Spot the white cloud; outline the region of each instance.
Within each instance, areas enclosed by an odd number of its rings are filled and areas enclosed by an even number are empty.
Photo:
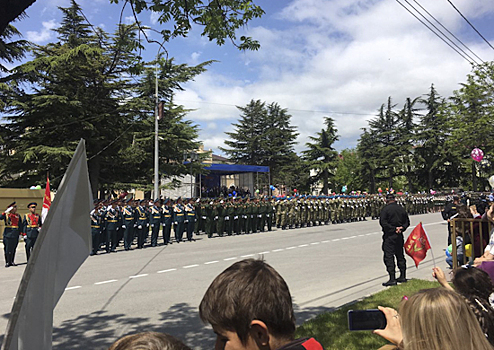
[[[155,25],[158,21],[159,20],[160,14],[161,13],[152,11],[150,15],[150,20],[151,24]]]
[[[54,37],[55,37],[55,32],[52,30],[58,26],[58,23],[53,19],[49,21],[43,21],[42,24],[42,29],[39,31],[27,31],[26,36],[27,40],[37,44],[42,44],[47,42]]]
[[[252,99],[260,99],[267,102],[277,102],[292,114],[292,121],[300,133],[297,150],[303,150],[308,137],[322,128],[323,116],[328,115],[334,118],[342,140],[340,147],[354,146],[363,128],[369,119],[376,115],[378,107],[391,96],[400,109],[408,97],[416,97],[427,93],[432,82],[442,96],[447,97],[456,89],[470,71],[470,65],[441,41],[394,1],[358,0],[293,0],[276,17],[285,22],[284,29],[272,29],[268,23],[250,29],[248,34],[260,40],[262,47],[260,51],[237,55],[238,67],[252,73],[248,79],[239,80],[211,71],[203,74],[187,85],[187,90],[177,95],[177,100],[196,101],[200,103],[182,102],[186,107],[199,108],[188,117],[200,121],[210,121],[237,122],[240,113],[233,105],[245,105]],[[487,60],[492,57],[490,49],[486,44],[470,42],[465,37],[463,20],[448,3],[431,0],[424,0],[420,3],[480,56]],[[477,0],[456,0],[456,4],[466,16],[480,18],[486,14],[494,12],[494,3]],[[222,134],[209,135],[204,139],[206,148],[215,148]],[[221,63],[216,63],[213,68],[216,72],[221,70]],[[317,111],[346,113],[321,113]],[[206,130],[200,136],[206,136]]]

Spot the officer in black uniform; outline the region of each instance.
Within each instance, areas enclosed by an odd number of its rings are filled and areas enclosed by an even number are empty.
[[[42,225],[42,221],[40,215],[35,212],[36,210],[37,204],[36,202],[32,202],[27,205],[30,212],[24,215],[22,229],[22,233],[26,234],[25,241],[25,245],[27,260],[29,260],[31,253],[34,248],[35,243],[39,234],[39,230]]]
[[[156,248],[157,244],[159,231],[162,220],[161,205],[161,201],[158,197],[158,199],[155,199],[154,203],[155,204],[150,207],[150,217],[149,221],[151,228],[152,233],[151,234],[151,246]]]
[[[5,267],[16,266],[14,262],[15,254],[16,249],[18,244],[20,231],[21,221],[19,214],[17,214],[17,209],[16,202],[12,202],[7,208],[4,213],[0,214],[0,220],[4,220],[5,226],[3,235],[3,239],[5,259]]]
[[[196,213],[193,198],[188,201],[190,202],[185,205],[186,225],[187,240],[190,242],[194,241],[193,236],[195,225],[197,219],[196,217]]]
[[[451,203],[452,202],[447,203],[445,207],[443,212],[441,213],[444,220],[447,220],[448,224],[448,247],[451,243],[451,220],[457,216],[457,209],[460,203],[459,204],[460,199],[457,195],[453,196],[453,202]]]
[[[410,225],[410,221],[408,215],[403,207],[397,204],[393,194],[388,194],[386,198],[387,204],[380,213],[380,222],[383,232],[383,240],[382,249],[384,253],[384,262],[390,279],[382,285],[385,286],[389,286],[396,285],[398,281],[401,283],[406,282],[406,262],[404,254],[404,240],[403,233]],[[395,255],[400,272],[400,276],[397,280],[395,277]]]
[[[117,201],[112,201],[111,206],[106,213],[106,231],[107,229],[106,238],[106,253],[112,252],[116,252],[116,249],[118,241],[118,232],[122,226],[120,213],[117,209]]]

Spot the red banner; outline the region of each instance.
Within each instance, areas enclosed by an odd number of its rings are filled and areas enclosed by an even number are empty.
[[[414,261],[417,268],[420,262],[425,259],[427,250],[431,249],[430,243],[428,239],[427,235],[421,223],[419,223],[413,230],[410,234],[407,240],[404,245],[405,250],[406,254],[410,256]]]

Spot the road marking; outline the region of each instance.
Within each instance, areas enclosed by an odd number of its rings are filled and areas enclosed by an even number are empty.
[[[193,267],[197,267],[200,265],[196,264],[191,265],[183,266],[184,269],[193,268]]]
[[[358,237],[356,236],[353,236],[349,237],[349,239],[352,239]]]
[[[294,246],[285,248],[287,250],[291,250],[297,248]]]
[[[370,233],[366,234],[366,236],[369,236],[373,234],[374,233]]]
[[[143,277],[148,276],[148,274],[139,274],[141,275],[129,276],[130,280],[131,279]]]
[[[346,237],[342,238],[342,240],[346,240],[351,238],[349,237]]]
[[[362,234],[360,235],[357,236],[359,237],[364,237],[366,235]]]
[[[254,256],[254,254],[246,254],[248,255],[243,255],[240,257],[245,258]]]
[[[320,243],[328,243],[331,241],[327,240],[325,240]]]
[[[226,258],[222,260],[227,261],[233,260],[238,258],[236,257],[232,257],[230,258]]]
[[[264,254],[268,254],[271,252],[269,251],[266,251],[258,253],[260,255]]]
[[[203,264],[207,265],[217,263],[220,261],[210,261]]]
[[[71,287],[65,288],[66,292],[68,290],[78,289],[83,287],[81,286],[75,286]]]
[[[334,239],[331,241],[335,242],[341,240],[339,239]]]
[[[439,221],[441,222],[436,222],[425,224],[422,225],[424,226],[429,226],[433,225],[446,223],[446,221]]]
[[[118,281],[114,279],[112,280],[110,280],[93,283],[96,285],[100,285],[110,283]]]
[[[313,245],[317,245],[321,243],[319,242],[314,242],[309,244]]]
[[[282,248],[281,249],[277,249],[271,251],[273,252],[279,252],[285,250]]]
[[[303,247],[307,247],[309,245],[307,244],[303,244],[298,246],[299,248]]]
[[[178,270],[175,268],[171,268],[173,269],[168,269],[159,271],[156,273],[164,273]]]

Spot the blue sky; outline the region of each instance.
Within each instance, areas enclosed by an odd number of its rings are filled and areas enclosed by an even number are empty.
[[[408,97],[416,97],[426,93],[433,82],[441,96],[450,96],[472,69],[468,63],[421,24],[393,0],[255,0],[267,13],[260,19],[254,20],[243,32],[258,39],[263,47],[257,52],[240,52],[229,43],[219,47],[200,35],[200,28],[195,28],[188,38],[179,38],[165,44],[170,56],[175,57],[175,63],[195,64],[208,60],[217,60],[208,71],[186,85],[186,90],[177,94],[176,102],[197,110],[189,114],[189,118],[201,127],[200,138],[207,149],[212,149],[219,154],[218,146],[222,146],[226,136],[224,131],[232,131],[231,123],[238,121],[239,115],[236,105],[243,106],[253,99],[279,103],[282,107],[287,108],[299,133],[297,151],[303,150],[309,136],[320,130],[325,116],[334,117],[340,136],[337,149],[355,146],[362,129],[390,95],[400,108]],[[39,0],[27,10],[28,17],[15,24],[26,38],[39,44],[44,44],[57,40],[52,30],[60,23],[61,16],[57,6],[69,7],[69,0]],[[446,0],[420,0],[421,4],[484,60],[493,60],[494,52],[468,25],[454,10]],[[454,3],[488,40],[494,45],[494,0],[455,0]],[[108,0],[79,0],[84,12],[92,24],[112,33],[119,20],[122,4],[110,4]],[[144,24],[156,29],[161,29],[151,13],[142,13],[139,18]],[[151,60],[158,51],[157,45],[148,45],[144,57]],[[128,8],[124,13],[124,22],[134,21]]]

